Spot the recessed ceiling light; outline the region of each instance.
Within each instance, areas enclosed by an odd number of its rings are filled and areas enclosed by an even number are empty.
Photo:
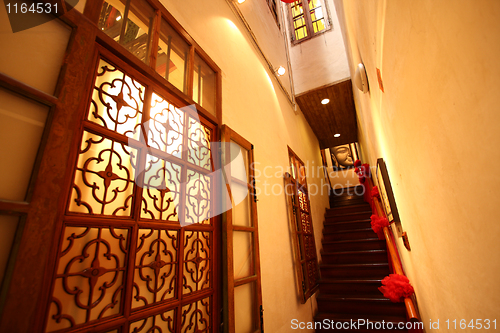
[[[330,101],[330,100],[326,98],[324,99],[320,102],[324,105],[328,104]]]
[[[286,71],[286,69],[282,66],[280,66],[276,71],[277,75],[280,76],[284,75]]]
[[[119,16],[116,18],[116,21],[122,20],[120,19],[123,17]]]
[[[341,136],[342,135],[338,133],[333,136],[336,138],[337,138]]]
[[[237,2],[241,4],[242,3],[246,1],[244,0],[237,0]]]

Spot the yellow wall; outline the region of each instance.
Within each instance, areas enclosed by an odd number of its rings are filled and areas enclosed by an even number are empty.
[[[497,85],[500,75],[500,1],[431,1],[386,1],[336,0],[337,9],[347,37],[346,43],[352,76],[356,64],[363,62],[367,70],[370,92],[365,94],[354,88],[361,143],[367,162],[376,166],[376,159],[382,157],[386,161],[403,227],[408,234],[412,249],[410,253],[397,241],[407,275],[415,288],[419,306],[428,331],[429,320],[441,320],[441,331],[447,332],[444,320],[498,319],[500,311],[500,288],[497,281],[500,271],[500,243],[497,238],[500,233],[498,195],[499,184],[500,140]],[[381,70],[385,94],[378,87],[376,68]]]

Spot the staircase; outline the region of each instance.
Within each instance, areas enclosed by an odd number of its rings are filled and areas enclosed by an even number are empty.
[[[317,300],[318,306],[318,313],[315,318],[315,322],[332,322],[341,322],[344,328],[340,329],[334,327],[335,331],[372,332],[408,332],[404,329],[400,330],[395,329],[387,330],[381,329],[383,320],[386,326],[391,321],[396,329],[398,322],[406,322],[406,311],[403,303],[394,303],[384,297],[378,289],[381,285],[381,280],[390,273],[385,240],[379,240],[371,228],[370,220],[371,208],[369,204],[363,201],[363,197],[354,194],[354,187],[342,195],[331,196],[331,208],[326,211],[323,233],[322,263],[320,264],[321,278]],[[359,324],[358,320],[370,321],[373,326],[361,325],[350,326],[350,322]],[[334,330],[323,329],[317,329],[316,332],[326,332]],[[357,192],[362,193],[359,187]]]

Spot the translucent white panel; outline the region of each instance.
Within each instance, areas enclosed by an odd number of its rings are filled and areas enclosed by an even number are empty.
[[[256,292],[254,283],[249,283],[239,286],[234,289],[235,318],[235,333],[251,333],[255,331],[256,327],[254,318],[256,317]]]
[[[2,281],[5,273],[6,267],[15,235],[19,220],[19,216],[0,215],[0,285]]]
[[[35,27],[13,34],[6,11],[6,7],[2,5],[0,8],[0,42],[3,52],[0,52],[0,71],[14,78],[49,94],[54,94],[63,59],[71,32],[69,28],[58,20],[53,20]]]
[[[254,257],[253,248],[253,236],[251,232],[237,231],[233,231],[233,256],[234,278],[239,279],[253,275],[253,255]]]
[[[232,225],[248,226],[252,226],[251,213],[251,202],[252,198],[249,193],[247,185],[232,181],[231,184],[231,189],[233,197],[232,204]]]
[[[248,150],[247,150],[240,146],[235,142],[231,140],[231,176],[245,182],[249,182],[248,171]]]
[[[10,200],[24,200],[26,193],[42,135],[49,110],[46,106],[31,101],[2,89],[0,89],[0,155],[3,161],[0,165],[0,198]]]

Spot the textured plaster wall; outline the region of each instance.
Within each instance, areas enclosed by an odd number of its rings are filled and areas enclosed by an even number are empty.
[[[258,54],[242,25],[233,13],[225,0],[213,0],[209,1],[189,0],[182,1],[162,0],[163,4],[203,48],[222,70],[223,122],[251,142],[254,146],[258,189],[260,193],[258,204],[259,235],[265,332],[290,332],[291,320],[312,321],[315,301],[310,299],[304,306],[298,301],[288,221],[284,194],[281,190],[283,183],[283,171],[288,167],[288,144],[303,161],[311,165],[321,165],[321,160],[318,141],[301,113],[297,114],[271,75],[267,65]],[[263,51],[273,64],[286,66],[286,56],[283,37],[277,27],[264,1],[246,1],[240,8],[256,36]],[[316,195],[311,197],[312,213],[319,253],[323,215],[329,202],[326,191],[324,196]],[[309,183],[320,185],[321,175],[310,173]],[[286,76],[280,78],[285,86],[289,84]]]
[[[290,56],[293,72],[295,93],[299,94],[326,85],[340,81],[350,77],[349,68],[340,26],[336,13],[335,6],[333,0],[326,0],[330,10],[330,16],[332,23],[330,30],[322,34],[311,39],[295,45],[290,44]],[[288,36],[291,36],[293,32],[287,24]]]
[[[443,322],[447,320],[497,319],[500,312],[500,288],[497,281],[500,271],[500,232],[498,199],[500,150],[498,95],[494,93],[500,77],[500,23],[500,1],[387,1],[335,0],[344,31],[352,76],[356,64],[363,62],[367,70],[370,92],[364,95],[354,87],[361,144],[367,162],[374,166],[381,156],[386,162],[404,230],[408,233],[412,251],[408,252],[398,238],[398,245],[406,272],[415,288],[420,310],[428,332],[429,320],[441,320],[441,331],[448,332]],[[378,88],[376,68],[381,70],[384,93]]]

